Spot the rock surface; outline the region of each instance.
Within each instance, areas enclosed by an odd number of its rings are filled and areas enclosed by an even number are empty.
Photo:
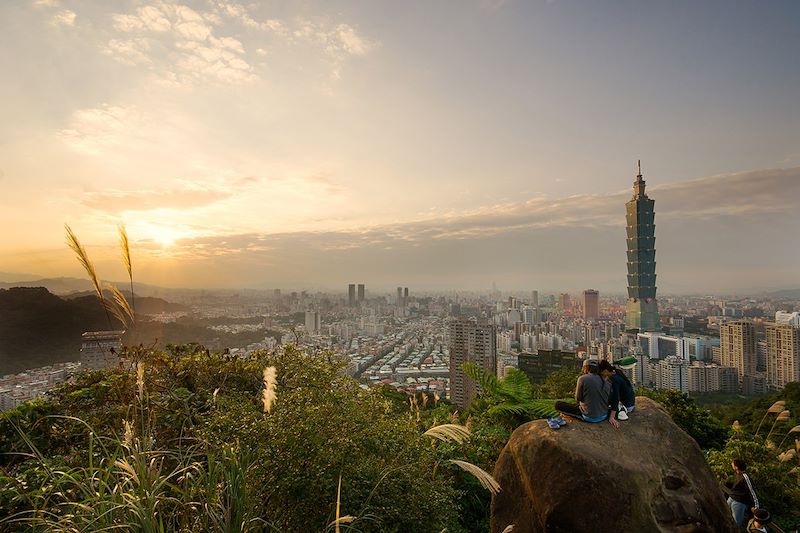
[[[502,533],[507,526],[514,524],[513,533],[542,532],[710,532],[736,532],[735,526],[719,485],[711,473],[696,442],[673,423],[670,417],[655,401],[637,396],[637,409],[617,430],[608,423],[588,424],[572,419],[560,430],[551,430],[543,419],[528,423],[515,430],[496,463],[494,475],[503,489],[492,501],[491,532]]]

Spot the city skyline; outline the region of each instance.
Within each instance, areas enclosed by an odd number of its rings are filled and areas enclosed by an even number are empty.
[[[84,277],[63,240],[63,223],[70,223],[88,249],[103,279],[125,279],[116,247],[116,226],[125,223],[131,239],[136,281],[163,286],[207,288],[341,286],[356,278],[371,287],[411,286],[420,289],[483,289],[497,279],[503,288],[580,291],[590,286],[609,294],[625,293],[625,201],[638,158],[659,206],[659,293],[739,293],[797,287],[798,238],[790,229],[800,225],[800,113],[792,87],[800,85],[800,69],[793,57],[800,40],[792,25],[800,9],[794,2],[729,6],[723,2],[638,5],[477,1],[454,4],[361,5],[353,3],[247,4],[227,1],[86,3],[75,0],[40,0],[0,5],[0,64],[8,74],[0,84],[0,97],[9,116],[0,126],[0,185],[5,190],[0,220],[10,230],[0,234],[0,273]]]

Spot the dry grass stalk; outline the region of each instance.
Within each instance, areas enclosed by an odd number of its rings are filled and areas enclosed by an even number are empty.
[[[115,461],[115,466],[125,475],[131,479],[137,484],[139,483],[139,479],[138,475],[132,465],[125,459],[119,459]]]
[[[511,524],[505,527],[502,533],[511,533],[513,530],[515,525]]]
[[[66,233],[68,246],[73,250],[79,262],[87,273],[93,285],[96,295],[104,309],[109,323],[109,327],[111,327],[111,320],[109,314],[109,305],[103,294],[98,276],[85,248],[81,244],[77,237],[68,224],[65,224]]]
[[[337,497],[335,517],[335,532],[340,533],[340,514],[341,494],[341,490],[342,478],[341,473],[338,480]]]
[[[760,422],[756,430],[755,434],[758,434],[762,425],[766,418],[770,414],[779,413],[784,410],[785,404],[785,400],[780,400],[773,403],[768,409],[765,413]]]
[[[130,449],[133,443],[133,432],[131,424],[128,420],[123,420],[124,431],[123,442],[124,446]]]
[[[797,452],[793,449],[790,449],[783,453],[778,456],[779,461],[782,462],[787,462],[793,459],[797,456]]]
[[[126,229],[124,225],[120,225],[118,228],[120,236],[120,249],[121,247],[123,261],[129,276],[131,295],[131,308],[132,312],[130,316],[135,317],[135,301],[133,285],[132,270],[132,263],[131,259],[129,241]]]
[[[139,398],[143,398],[144,388],[144,377],[145,365],[143,361],[139,361],[136,365],[137,369],[137,380],[138,394]]]
[[[468,440],[471,436],[469,429],[462,425],[456,424],[442,424],[428,429],[423,435],[438,439],[447,442],[455,442],[460,444]]]
[[[276,389],[277,385],[276,378],[277,372],[275,366],[264,368],[263,375],[263,386],[264,386],[262,395],[263,403],[263,411],[266,415],[270,412],[272,405],[276,398]]]
[[[108,291],[112,294],[116,306],[109,306],[109,308],[116,318],[125,326],[131,325],[135,322],[134,313],[125,296],[111,283],[106,283],[105,286]]]
[[[474,464],[465,461],[457,460],[450,460],[449,462],[458,466],[475,477],[483,487],[490,491],[493,496],[496,495],[500,492],[501,488],[499,484],[490,474]]]

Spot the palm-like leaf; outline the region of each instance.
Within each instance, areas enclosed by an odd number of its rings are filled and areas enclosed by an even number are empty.
[[[466,375],[478,383],[482,391],[491,395],[497,392],[498,379],[495,374],[473,363],[465,363],[462,367]]]

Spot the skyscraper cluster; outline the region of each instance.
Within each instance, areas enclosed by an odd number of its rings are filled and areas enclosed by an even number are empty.
[[[365,300],[365,284],[358,284],[357,289],[355,284],[348,284],[348,306],[353,307],[363,304]]]
[[[405,307],[408,305],[409,297],[409,287],[402,288],[404,287],[397,287],[397,298],[396,302],[399,307]]]

